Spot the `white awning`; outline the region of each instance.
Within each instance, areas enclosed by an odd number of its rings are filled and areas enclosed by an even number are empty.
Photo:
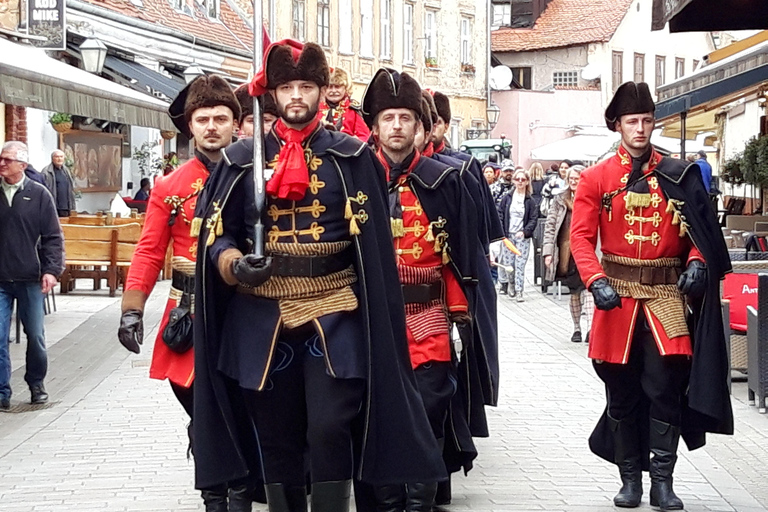
[[[610,150],[613,145],[619,138],[618,134],[610,132],[606,129],[604,134],[589,133],[581,134],[577,134],[567,138],[535,148],[531,152],[531,158],[535,160],[548,161],[575,160],[581,160],[588,164],[596,161],[603,155]]]
[[[22,45],[0,38],[0,102],[11,105],[27,107],[107,120],[118,123],[169,130],[175,129],[167,113],[168,104],[158,99],[115,83],[47,56],[43,50],[29,46]]]

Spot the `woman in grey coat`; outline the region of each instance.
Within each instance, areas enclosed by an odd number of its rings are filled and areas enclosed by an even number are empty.
[[[568,188],[554,197],[549,209],[544,230],[542,253],[546,269],[545,280],[549,282],[559,281],[570,289],[570,310],[574,326],[574,332],[570,340],[577,343],[582,341],[580,320],[583,306],[587,305],[587,331],[591,322],[592,311],[591,306],[591,295],[587,292],[578,272],[570,250],[570,228],[574,194],[584,167],[579,165],[569,168],[566,177]]]

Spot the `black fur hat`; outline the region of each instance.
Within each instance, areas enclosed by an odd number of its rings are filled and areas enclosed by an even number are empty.
[[[617,89],[611,101],[607,107],[604,115],[607,127],[612,131],[616,131],[615,124],[622,115],[646,113],[651,113],[655,112],[655,105],[647,83],[626,82]]]
[[[419,118],[422,112],[422,103],[421,88],[416,80],[406,73],[401,73],[388,68],[381,68],[376,73],[364,93],[361,108],[367,126],[372,127],[377,115],[382,111],[387,109],[404,108],[413,110]]]
[[[431,94],[427,90],[422,90],[422,114],[421,119],[425,129],[425,131],[430,131],[438,118],[435,105]]]
[[[253,97],[249,95],[248,89],[248,85],[244,84],[235,89],[235,95],[240,105],[241,109],[241,114],[239,119],[240,123],[246,117],[253,114]]]
[[[329,86],[330,72],[325,54],[321,47],[313,43],[305,43],[302,50],[296,53],[293,47],[286,45],[274,45],[267,56],[265,67],[267,82],[267,89],[273,89],[282,84],[295,80],[302,80],[314,82],[320,87]]]
[[[450,101],[448,97],[444,94],[435,90],[432,95],[438,116],[447,124],[451,124],[451,110]]]
[[[198,77],[181,90],[168,109],[169,114],[174,124],[180,132],[191,138],[189,123],[195,110],[201,108],[212,107],[221,105],[231,108],[235,120],[239,120],[241,113],[240,104],[228,82],[218,75],[203,75]]]
[[[262,108],[262,112],[265,114],[268,113],[274,116],[279,118],[280,116],[277,106],[271,94],[269,93],[265,93],[259,97],[260,104]]]

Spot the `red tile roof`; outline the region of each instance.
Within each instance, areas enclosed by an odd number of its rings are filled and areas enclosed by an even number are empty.
[[[633,0],[552,0],[536,22],[533,28],[520,29],[502,28],[492,32],[492,52],[519,52],[572,46],[598,42],[607,42],[613,35]]]
[[[192,8],[193,16],[173,9],[168,0],[142,0],[143,7],[138,7],[127,0],[82,0],[95,6],[105,8],[118,13],[196,36],[200,40],[218,43],[243,51],[251,48],[253,38],[252,31],[241,16],[229,5],[227,0],[220,0],[220,9],[219,20],[209,19],[198,1],[194,0],[185,0],[188,9]]]

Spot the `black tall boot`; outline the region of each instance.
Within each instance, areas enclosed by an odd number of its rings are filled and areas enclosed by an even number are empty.
[[[350,507],[351,486],[352,480],[343,480],[341,481],[317,482],[312,484],[311,497],[311,508],[312,512],[348,512]]]
[[[269,512],[307,512],[306,486],[289,487],[278,483],[276,484],[265,484],[265,490]]]
[[[252,512],[253,490],[245,484],[242,484],[237,486],[230,488],[228,493],[229,503],[228,512]]]
[[[442,505],[447,505],[451,503],[452,496],[451,483],[451,476],[449,473],[448,480],[444,481],[438,483],[437,492],[435,498],[435,505],[441,506]]]
[[[374,487],[374,495],[376,502],[376,512],[403,512],[405,508],[406,495],[405,492],[405,486],[401,485],[387,485],[387,486]]]
[[[634,508],[639,506],[642,496],[642,467],[640,451],[640,439],[636,423],[626,420],[616,420],[608,416],[609,425],[613,433],[615,456],[615,462],[619,469],[622,486],[613,501],[615,506],[625,508]]]
[[[684,510],[683,502],[678,498],[673,489],[673,473],[677,457],[677,452],[680,435],[680,428],[658,420],[650,419],[650,436],[649,440],[650,450],[653,455],[650,464],[651,487],[650,496],[650,505],[663,511],[672,510]]]
[[[437,481],[430,483],[411,483],[406,485],[406,512],[431,512],[435,502],[435,497],[437,490]]]
[[[209,489],[201,491],[201,495],[204,502],[206,512],[228,512],[227,489],[223,486],[212,489]]]

